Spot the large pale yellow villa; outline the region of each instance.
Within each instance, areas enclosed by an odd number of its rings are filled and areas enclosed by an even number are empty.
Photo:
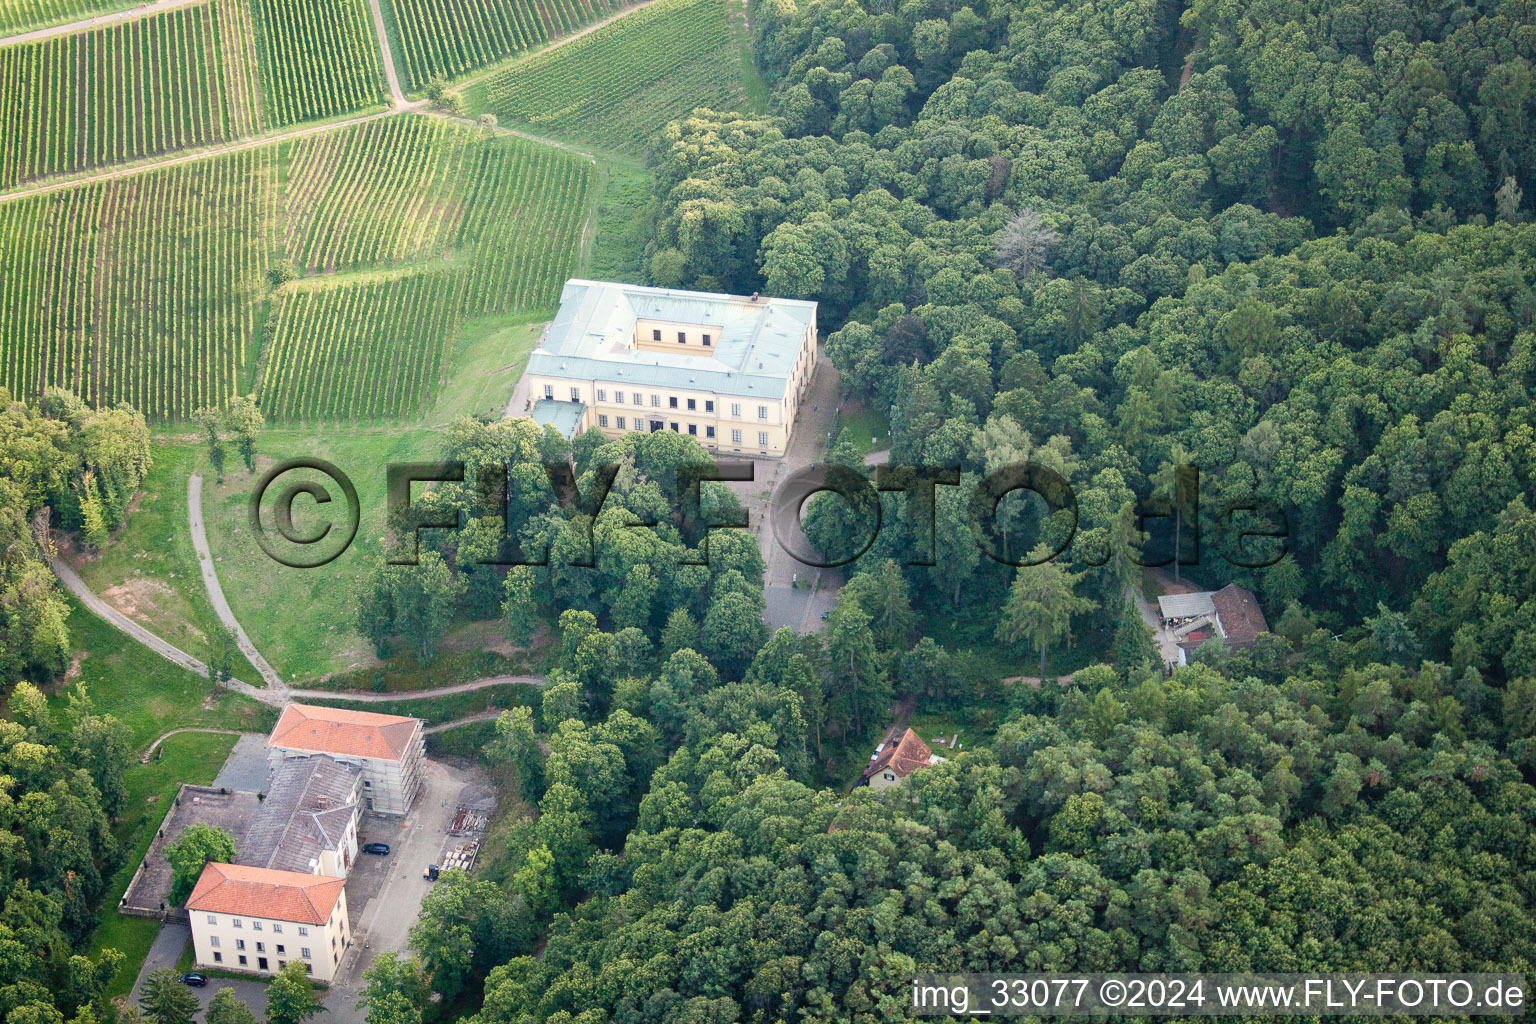
[[[628,432],[671,430],[692,435],[708,450],[764,456],[783,456],[816,362],[816,302],[755,296],[747,297],[572,279],[565,284],[558,314],[531,355],[526,370],[533,419],[556,426],[569,437],[595,426],[613,438]]]

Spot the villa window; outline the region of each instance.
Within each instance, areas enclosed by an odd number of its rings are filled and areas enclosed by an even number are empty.
[[[554,396],[554,390],[552,385],[546,384],[544,387],[544,397],[547,399],[552,400]]]
[[[768,417],[768,409],[766,405],[758,405],[758,418],[765,421]]]
[[[301,952],[302,957],[306,959],[311,959],[311,949],[308,947],[302,947]]]
[[[297,933],[301,936],[308,936],[308,931],[307,927],[300,926]]]
[[[608,421],[608,417],[605,413],[598,416],[598,425],[602,428],[607,428],[609,424]]]
[[[768,436],[767,432],[759,432],[758,437],[758,442],[761,447],[766,447],[768,444]]]
[[[682,331],[677,331],[677,343],[682,344],[686,344],[686,332]]]
[[[710,412],[715,411],[715,404],[713,400],[705,400],[705,411]]]
[[[616,419],[616,428],[620,430],[626,430],[626,417],[622,416],[618,416]]]
[[[216,947],[220,946],[220,937],[217,935],[211,935],[210,938],[210,944],[212,947]]]
[[[571,387],[570,390],[571,402],[580,402],[581,398],[580,389],[576,387]]]
[[[206,915],[207,919],[207,923],[212,924],[217,924],[218,920],[217,915],[211,914]]]
[[[688,426],[688,434],[696,436],[697,434],[697,424],[690,423]]]
[[[281,955],[285,953],[285,946],[282,944],[277,944],[275,947],[275,954]]]
[[[712,439],[716,437],[716,428],[713,426],[706,426],[706,437]]]
[[[237,929],[242,928],[243,926],[241,919],[237,918],[232,918],[232,926]]]
[[[687,406],[688,410],[693,411],[697,408],[695,399],[691,398],[687,400]]]
[[[245,940],[241,939],[236,939],[236,950],[243,950],[246,948],[245,944]]]
[[[252,921],[252,929],[258,931],[263,929],[262,922],[258,921]]]
[[[248,964],[248,958],[244,955],[238,955],[238,961],[239,965],[244,966]]]
[[[625,400],[625,393],[621,391],[615,391],[615,404],[624,404]]]
[[[661,329],[653,329],[652,336],[652,340],[658,342],[662,340],[661,333]]]
[[[216,964],[222,962],[222,953],[217,951],[213,953],[213,959]]]
[[[669,408],[675,409],[678,408],[678,398],[672,395],[669,399]]]
[[[651,403],[652,407],[660,407],[660,396],[656,394],[651,394]]]
[[[596,389],[596,400],[599,402],[606,402],[607,400],[606,389]]]
[[[264,942],[257,941],[256,946],[256,951],[259,953],[265,953],[265,947]]]
[[[741,416],[741,407],[740,403],[732,403],[730,407],[730,416],[738,418]]]
[[[712,340],[711,334],[702,334],[702,342],[703,346],[707,347],[711,346]]]
[[[638,406],[642,404],[642,397],[640,393],[632,393],[631,396],[633,404]]]
[[[283,930],[281,923],[274,923],[272,927],[272,931],[276,933],[281,933]]]
[[[734,429],[731,431],[732,437],[732,443],[738,445],[742,443],[742,431],[739,429]]]

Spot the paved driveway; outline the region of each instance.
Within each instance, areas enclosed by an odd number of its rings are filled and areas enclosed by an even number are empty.
[[[728,483],[748,511],[750,527],[756,536],[765,565],[764,587],[765,605],[764,620],[771,630],[785,625],[804,633],[821,628],[820,614],[831,607],[842,581],[838,571],[812,568],[797,561],[776,542],[768,517],[770,498],[780,481],[795,471],[818,461],[824,454],[840,401],[837,370],[822,352],[791,434],[789,449],[781,460],[757,460],[755,478],[751,483]],[[791,586],[798,576],[798,588]]]
[[[168,923],[162,926],[151,947],[129,997],[130,1005],[137,1007],[146,975],[156,969],[164,967],[174,968],[182,953],[191,940],[191,932],[188,924]],[[198,998],[201,1008],[205,1010],[213,996],[221,988],[232,988],[259,1021],[264,1018],[266,1009],[266,982],[211,978],[207,987],[190,989]]]
[[[364,817],[359,842],[387,842],[392,850],[386,857],[361,855],[348,881],[348,905],[353,927],[354,943],[324,999],[327,1024],[360,1024],[364,1014],[354,1008],[363,987],[362,974],[379,952],[408,950],[410,929],[418,917],[422,900],[433,884],[422,879],[423,868],[437,860],[448,838],[446,833],[456,807],[458,795],[466,780],[438,762],[423,762],[425,789],[404,824],[375,817]],[[357,899],[366,901],[362,906],[353,906],[355,881]]]

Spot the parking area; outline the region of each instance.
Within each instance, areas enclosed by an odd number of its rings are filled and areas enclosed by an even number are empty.
[[[190,927],[183,923],[171,922],[163,925],[151,946],[140,974],[129,996],[129,1004],[136,1007],[142,991],[143,982],[148,973],[159,968],[174,967],[191,940]],[[238,979],[210,978],[206,986],[189,988],[198,998],[201,1009],[205,1010],[215,993],[222,988],[233,988],[236,995],[260,1021],[265,1015],[267,986],[265,981]]]
[[[365,815],[359,831],[359,842],[386,842],[392,851],[386,856],[360,854],[348,880],[346,892],[354,942],[324,998],[327,1024],[360,1024],[364,1014],[355,1007],[363,986],[361,974],[380,952],[408,950],[410,929],[419,915],[422,902],[433,883],[422,878],[423,870],[441,856],[462,790],[470,778],[436,761],[423,761],[424,788],[410,814],[402,822]]]

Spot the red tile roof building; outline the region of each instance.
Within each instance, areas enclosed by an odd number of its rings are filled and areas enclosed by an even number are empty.
[[[275,772],[286,758],[324,754],[340,762],[358,766],[362,772],[364,810],[387,815],[404,815],[422,787],[421,764],[424,757],[424,738],[421,720],[413,718],[293,703],[287,705],[268,739],[269,758]]]
[[[928,746],[913,729],[908,728],[895,740],[884,745],[876,754],[864,771],[861,781],[876,789],[894,785],[916,770],[946,760],[933,754]]]
[[[271,976],[291,962],[300,962],[317,980],[331,980],[351,939],[345,895],[345,878],[241,865],[207,863],[186,905],[193,936],[195,961],[198,965]]]

